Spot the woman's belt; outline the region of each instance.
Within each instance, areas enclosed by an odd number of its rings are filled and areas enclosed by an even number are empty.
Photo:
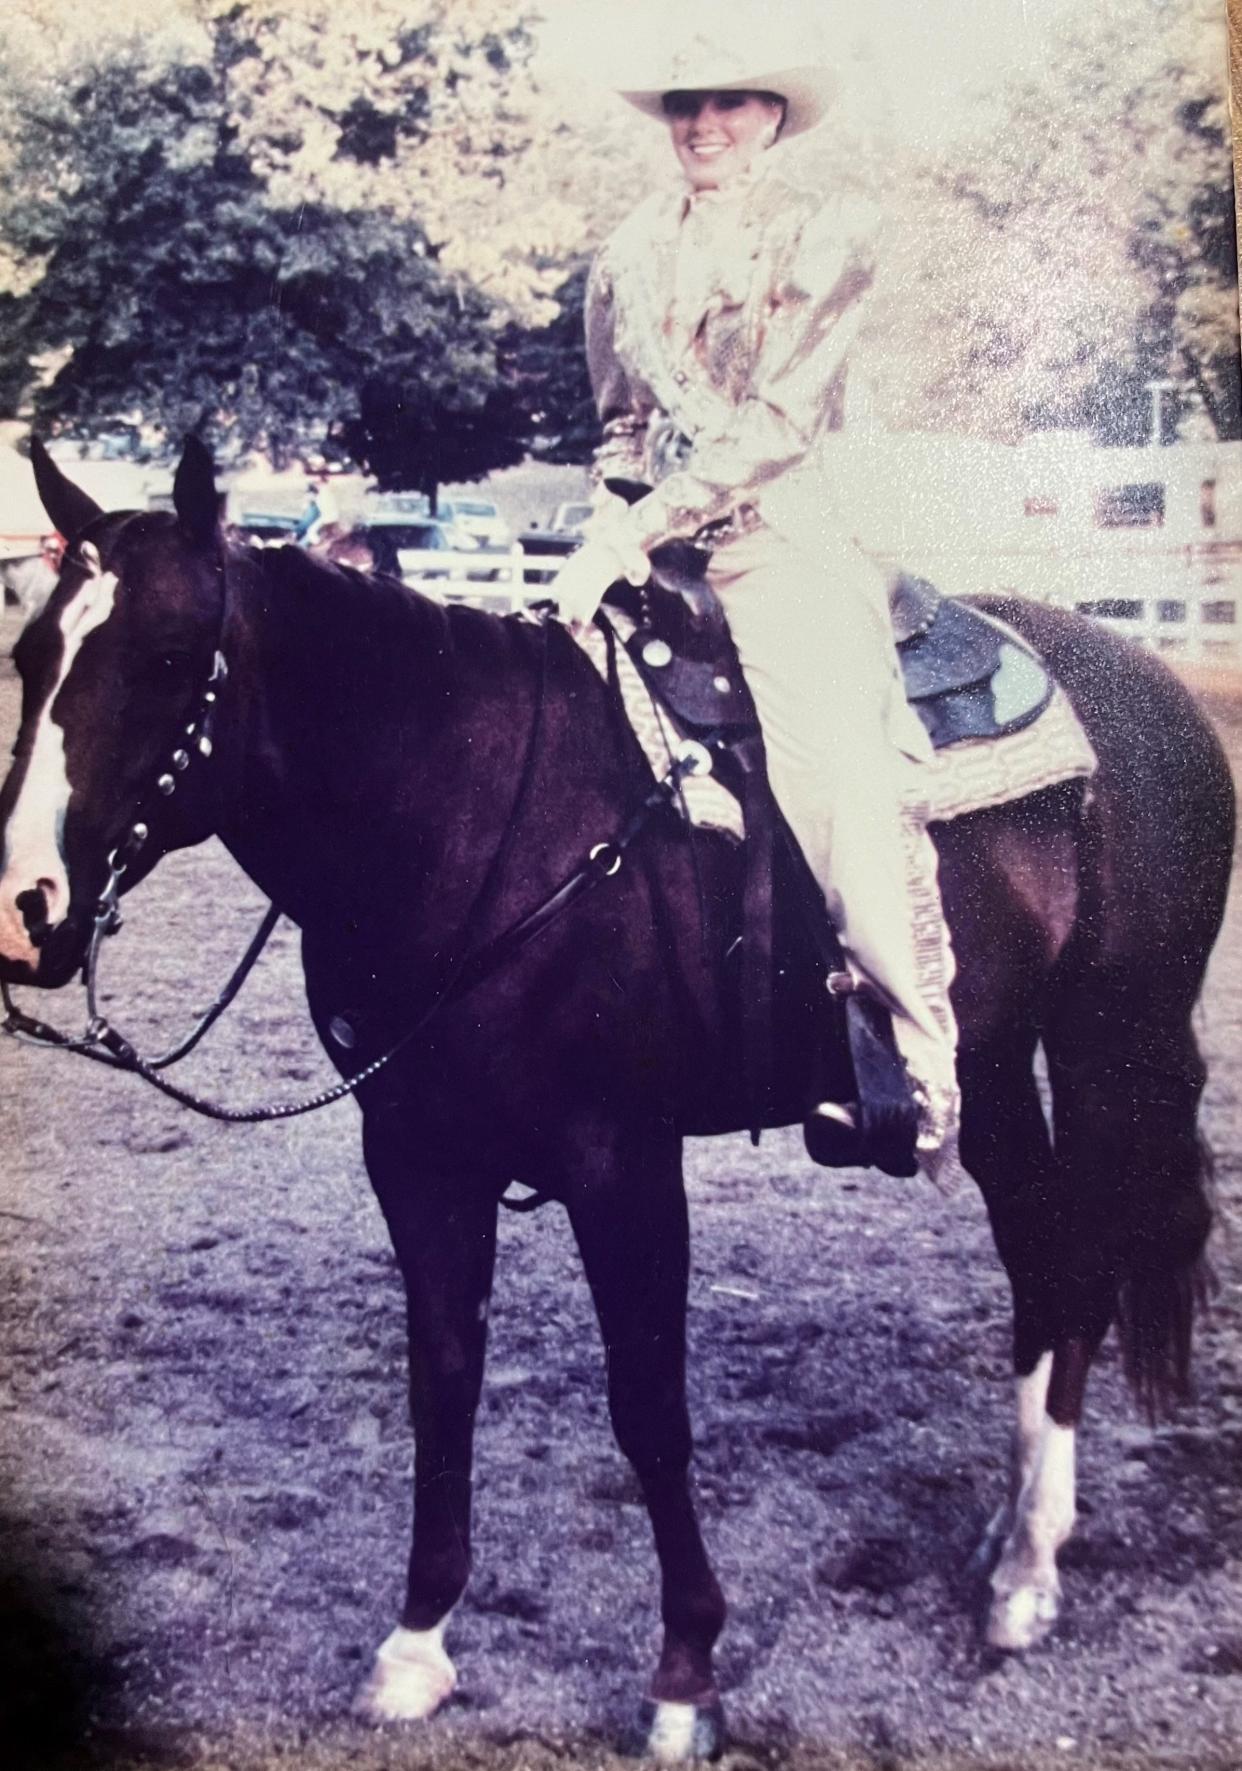
[[[694,545],[714,550],[751,533],[763,525],[764,519],[758,506],[744,502],[726,516],[703,525],[692,536]]]

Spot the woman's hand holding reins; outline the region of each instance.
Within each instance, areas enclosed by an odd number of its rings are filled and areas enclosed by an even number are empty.
[[[576,631],[589,624],[609,587],[623,578],[633,584],[644,584],[649,574],[647,555],[632,535],[630,511],[624,500],[604,490],[597,494],[595,511],[581,545],[568,559],[549,589],[558,606],[558,617]]]

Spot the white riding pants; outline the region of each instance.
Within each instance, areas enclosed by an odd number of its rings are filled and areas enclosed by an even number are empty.
[[[920,962],[912,894],[916,887],[937,895],[935,850],[924,827],[914,827],[902,806],[912,770],[931,755],[928,739],[902,692],[883,579],[861,551],[843,539],[811,554],[765,525],[716,549],[707,576],[723,604],[761,723],[772,790],[826,896],[835,925],[851,959],[889,1000],[899,1047],[914,1077],[942,1110],[956,1103],[955,1058],[956,1029],[948,998],[951,958],[930,972]]]

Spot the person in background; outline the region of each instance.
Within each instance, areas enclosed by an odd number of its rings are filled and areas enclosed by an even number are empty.
[[[300,518],[294,538],[300,544],[311,548],[329,539],[338,532],[340,525],[340,506],[328,481],[320,479],[307,482],[308,503]]]

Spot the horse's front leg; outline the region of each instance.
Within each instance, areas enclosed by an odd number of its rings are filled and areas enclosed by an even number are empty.
[[[692,1448],[685,1385],[685,1352],[689,1241],[679,1139],[663,1131],[648,1138],[603,1134],[576,1168],[569,1199],[570,1215],[599,1318],[605,1350],[610,1412],[617,1442],[636,1472],[649,1511],[661,1573],[664,1638],[644,1720],[646,1753],[666,1763],[708,1757],[720,1749],[723,1721],[712,1665],[713,1648],[725,1619],[725,1602],[704,1548],[687,1479]]]
[[[470,1177],[422,1167],[410,1158],[410,1129],[395,1114],[367,1116],[363,1144],[369,1173],[386,1218],[407,1294],[411,1413],[415,1438],[414,1523],[405,1603],[400,1624],[381,1645],[355,1708],[370,1721],[420,1720],[430,1716],[453,1691],[457,1673],[442,1644],[446,1623],[465,1587],[470,1567],[471,1477],[474,1422],[481,1387],[498,1215],[495,1191]]]

